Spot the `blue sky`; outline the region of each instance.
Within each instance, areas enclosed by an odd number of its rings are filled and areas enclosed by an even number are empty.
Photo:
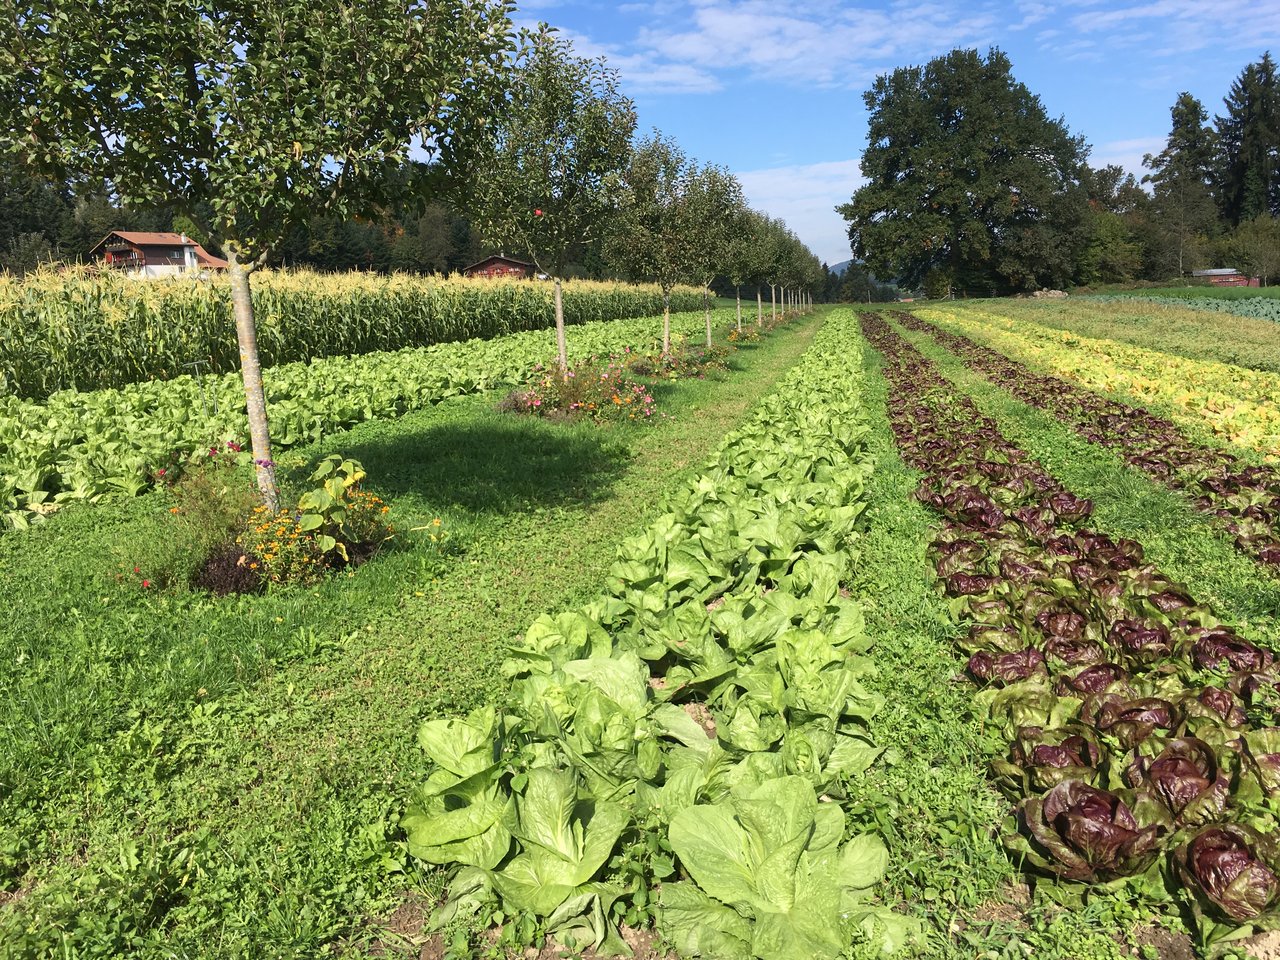
[[[862,95],[876,75],[903,65],[918,64],[955,47],[1001,47],[1011,58],[1014,75],[1093,147],[1093,164],[1118,163],[1140,176],[1142,154],[1161,150],[1169,125],[1169,108],[1183,89],[1200,98],[1212,117],[1239,72],[1269,49],[1280,56],[1280,0],[1197,2],[1193,0],[1149,0],[1137,3],[928,0],[917,2],[766,2],[762,0],[658,0],[612,4],[562,0],[518,0],[518,23],[547,21],[573,41],[578,55],[604,55],[637,105],[641,130],[658,127],[699,161],[724,165],[740,177],[752,206],[784,219],[818,256],[832,264],[850,257],[843,220],[831,209],[856,190],[867,121]]]

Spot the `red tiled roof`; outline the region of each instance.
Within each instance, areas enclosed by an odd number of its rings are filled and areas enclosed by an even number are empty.
[[[178,233],[167,232],[112,231],[112,234],[121,238],[128,242],[141,246],[152,245],[175,246],[199,246],[193,240]]]
[[[492,255],[477,262],[462,268],[463,273],[483,266],[492,263],[504,263],[513,265],[528,269],[532,269],[534,265],[520,260],[502,255]]]
[[[212,256],[198,243],[191,238],[175,232],[121,231],[112,231],[90,251],[91,255],[95,254],[114,236],[136,247],[156,246],[173,247],[193,247],[200,266],[212,269],[225,269],[229,266],[226,260]]]
[[[201,245],[197,243],[195,249],[197,260],[201,266],[213,269],[226,269],[229,265],[227,260],[215,257],[207,252]]]

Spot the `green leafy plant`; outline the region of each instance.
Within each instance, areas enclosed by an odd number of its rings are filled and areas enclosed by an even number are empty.
[[[734,960],[806,960],[839,957],[860,925],[874,930],[874,916],[885,914],[868,906],[869,890],[883,877],[889,857],[883,842],[874,835],[845,836],[844,815],[838,804],[819,803],[811,784],[801,777],[783,777],[740,787],[724,802],[689,807],[675,816],[670,827],[670,843],[692,880],[662,886],[662,929],[683,956],[699,955]]]

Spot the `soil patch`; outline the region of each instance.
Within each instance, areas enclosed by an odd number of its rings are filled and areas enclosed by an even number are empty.
[[[1233,945],[1240,947],[1254,960],[1280,960],[1280,931],[1269,931],[1264,933],[1237,941]]]
[[[1190,937],[1183,933],[1175,933],[1155,925],[1144,925],[1134,930],[1131,940],[1137,949],[1137,955],[1142,956],[1142,949],[1146,947],[1154,948],[1160,960],[1196,960],[1197,955]],[[1272,956],[1280,957],[1280,953]]]

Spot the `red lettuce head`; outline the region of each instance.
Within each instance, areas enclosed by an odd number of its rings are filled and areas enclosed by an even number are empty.
[[[1095,784],[1099,775],[1099,767],[1105,757],[1105,751],[1097,742],[1095,732],[1078,724],[1070,724],[1066,727],[1046,730],[1039,727],[1022,727],[1012,742],[1008,759],[993,761],[993,768],[1002,787],[1017,800],[1028,794],[1042,792],[1067,779],[1075,779]]]
[[[1126,773],[1127,779],[1142,795],[1161,805],[1177,826],[1196,826],[1218,819],[1226,809],[1230,785],[1229,775],[1220,767],[1216,754],[1209,745],[1198,739],[1188,737],[1171,740],[1163,751],[1154,758],[1139,756]]]
[[[1031,837],[1030,861],[1037,867],[1067,879],[1090,882],[1108,880],[1141,872],[1153,861],[1164,826],[1157,822],[1142,826],[1130,807],[1120,795],[1093,787],[1081,780],[1063,780],[1041,797],[1029,797],[1020,807],[1021,824]]]
[[[1049,659],[1073,667],[1099,664],[1106,660],[1106,651],[1098,643],[1082,638],[1069,638],[1058,636],[1050,636],[1043,645],[1044,652]]]
[[[1209,632],[1195,641],[1191,649],[1191,657],[1199,669],[1226,669],[1232,671],[1259,671],[1271,664],[1273,658],[1270,653],[1237,636],[1229,630],[1220,628]]]
[[[1127,684],[1130,676],[1123,667],[1113,663],[1099,663],[1087,667],[1073,676],[1059,675],[1054,690],[1061,696],[1077,697],[1082,699],[1090,695],[1106,693],[1117,684]],[[1126,686],[1125,693],[1129,692]]]
[[[1188,888],[1216,911],[1241,924],[1255,919],[1276,905],[1280,888],[1280,882],[1266,856],[1268,844],[1258,833],[1242,825],[1227,824],[1204,829],[1178,851],[1175,858],[1181,877]]]
[[[1034,648],[1028,648],[1019,651],[994,655],[985,651],[974,654],[968,662],[968,670],[978,680],[986,684],[1005,685],[1027,679],[1033,676],[1047,676],[1043,654]]]
[[[1168,657],[1172,651],[1169,630],[1162,624],[1152,623],[1137,619],[1124,619],[1114,622],[1107,637],[1125,656],[1139,663],[1149,663]]]
[[[1112,693],[1092,696],[1084,704],[1081,711],[1081,720],[1100,732],[1115,736],[1124,748],[1130,749],[1144,741],[1157,730],[1168,731],[1174,727],[1174,708],[1168,700],[1152,697],[1128,699]]]

